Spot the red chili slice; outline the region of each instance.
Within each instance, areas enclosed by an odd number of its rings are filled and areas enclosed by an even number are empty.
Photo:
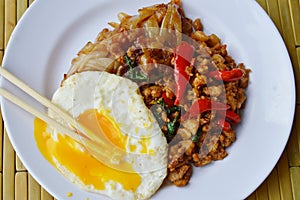
[[[234,69],[226,71],[213,71],[208,73],[208,76],[218,80],[222,80],[226,82],[235,81],[241,79],[243,76],[243,72],[242,70],[238,68],[234,68]]]
[[[174,75],[176,86],[176,98],[174,104],[178,106],[185,93],[186,87],[189,81],[189,76],[186,72],[186,68],[190,65],[193,58],[194,50],[194,49],[191,45],[184,41],[183,40],[182,44],[177,47],[175,53]]]

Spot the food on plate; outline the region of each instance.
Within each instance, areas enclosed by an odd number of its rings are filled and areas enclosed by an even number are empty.
[[[119,168],[112,168],[102,163],[91,156],[85,146],[76,142],[72,139],[58,132],[39,120],[36,120],[35,128],[35,137],[39,148],[48,161],[53,165],[72,182],[89,191],[96,192],[107,195],[114,199],[147,199],[159,188],[167,174],[167,153],[168,149],[166,140],[159,126],[150,110],[146,107],[139,92],[137,84],[128,79],[104,72],[94,72],[88,71],[75,74],[67,78],[57,90],[53,96],[52,101],[59,106],[74,116],[79,122],[90,130],[95,132],[103,141],[107,140],[122,150],[130,155],[126,155],[125,162],[119,162]],[[64,121],[49,109],[49,116],[62,122]],[[132,171],[123,171],[131,167]],[[112,156],[114,152],[108,151]],[[148,168],[151,163],[151,169]],[[103,134],[99,131],[103,130]]]
[[[66,76],[67,77],[73,74],[91,70],[104,71],[128,78],[138,83],[145,103],[155,116],[169,143],[168,164],[168,180],[179,187],[187,184],[192,174],[192,166],[204,166],[216,160],[222,160],[228,155],[226,148],[236,140],[235,126],[241,122],[241,112],[245,106],[246,98],[245,91],[248,85],[250,70],[245,67],[243,63],[236,63],[227,50],[227,45],[222,43],[220,38],[214,34],[206,35],[199,17],[193,20],[186,17],[179,1],[172,1],[167,4],[160,4],[139,9],[138,14],[132,16],[125,13],[119,13],[119,22],[111,22],[112,30],[105,28],[101,31],[95,41],[87,43],[73,60],[72,65]]]
[[[65,75],[61,86],[53,96],[53,101],[69,112],[88,127],[95,122],[107,129],[105,134],[114,145],[124,149],[128,153],[133,152],[149,154],[153,158],[150,163],[158,166],[150,173],[140,173],[136,164],[149,165],[149,160],[138,159],[133,162],[132,167],[136,173],[126,174],[114,169],[106,176],[100,180],[92,176],[96,173],[100,173],[104,166],[90,156],[83,146],[48,128],[37,119],[37,127],[48,132],[41,137],[36,134],[39,147],[46,158],[71,180],[87,190],[99,192],[114,198],[128,197],[142,199],[150,197],[159,187],[165,178],[165,183],[171,183],[177,186],[186,186],[192,176],[193,166],[198,167],[206,165],[214,161],[224,159],[228,154],[226,150],[236,139],[235,126],[241,122],[241,112],[245,106],[250,70],[245,67],[243,63],[237,63],[228,53],[226,44],[222,43],[220,38],[214,34],[208,35],[204,33],[203,26],[199,18],[192,20],[186,16],[179,0],[173,0],[167,4],[159,4],[139,9],[138,14],[132,16],[125,13],[118,13],[119,22],[109,22],[113,29],[104,28],[99,34],[94,42],[89,42],[79,51],[77,56],[72,61],[71,67]],[[144,136],[143,133],[150,134],[141,142],[135,141],[136,137]],[[81,170],[79,163],[87,163],[88,170]],[[153,127],[150,131],[142,129],[145,125]],[[89,114],[95,115],[90,122],[86,118]]]

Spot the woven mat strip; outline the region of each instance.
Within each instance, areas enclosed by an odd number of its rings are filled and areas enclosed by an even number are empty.
[[[277,0],[266,0],[267,8],[266,10],[268,14],[271,18],[277,28],[280,32],[282,32],[282,28],[281,23],[279,11],[279,5]]]
[[[264,200],[268,199],[268,188],[267,181],[266,181],[262,183],[260,187],[256,190],[256,200]]]
[[[294,65],[294,72],[296,80],[296,87],[298,92],[297,93],[297,104],[300,105],[300,91],[299,93],[300,89],[300,47],[297,47],[296,50],[297,61],[298,65]],[[298,15],[300,15],[300,11],[299,9]]]
[[[0,50],[3,50],[4,48],[4,0],[0,0]]]
[[[3,152],[3,161],[4,159],[3,166],[3,200],[14,200],[14,190],[15,184],[14,180],[15,172],[15,159],[12,159],[15,157],[15,153],[12,147],[7,135],[6,130],[4,130],[4,136],[3,145],[4,143]]]
[[[277,165],[277,171],[279,179],[280,193],[281,198],[282,200],[286,200],[293,199],[293,196],[291,188],[290,174],[289,169],[287,152],[285,151],[284,151]]]
[[[280,189],[278,179],[278,175],[277,168],[274,168],[269,176],[267,180],[268,194],[269,200],[280,200],[280,191],[279,193]]]
[[[16,159],[15,157],[16,161],[16,171],[27,171],[25,167],[18,156],[16,154]]]
[[[0,199],[2,199],[2,195],[3,193],[2,188],[3,190],[3,183],[2,185],[3,181],[3,176],[1,172],[0,175],[0,196],[1,194]]]
[[[21,18],[23,14],[28,7],[28,1],[26,0],[17,0],[17,21]]]
[[[264,10],[267,10],[267,7],[266,0],[256,0]]]
[[[15,173],[15,159],[11,159],[15,157],[15,153],[13,149],[6,133],[6,131],[4,128],[3,150],[3,199],[8,200],[14,200],[15,194],[15,179],[14,181]],[[4,48],[5,48],[9,40],[11,34],[16,24],[16,1],[6,0],[4,2]]]
[[[300,167],[300,153],[299,149],[300,141],[300,107],[298,106],[297,105],[296,111],[294,123],[290,137],[288,143],[287,148],[289,165],[291,167]]]
[[[288,146],[288,150],[293,151],[288,155],[290,156],[294,159],[293,162],[294,161],[293,165],[291,165],[291,161],[292,161],[289,157],[289,161],[291,167],[292,166],[290,169],[291,182],[293,195],[295,200],[296,200],[300,199],[300,107],[298,104],[296,111],[293,130],[292,134],[292,138],[290,138],[289,142],[294,141],[298,141],[297,142],[293,142],[294,144],[293,148],[291,148],[289,144]],[[297,49],[298,53],[299,62],[300,64],[300,48]]]
[[[29,173],[28,175],[28,199],[31,200],[40,200],[41,198],[41,187],[36,181]]]
[[[298,61],[297,59],[296,46],[295,41],[294,34],[291,30],[293,26],[292,18],[290,10],[290,2],[294,1],[296,0],[278,0],[279,4],[279,10],[282,27],[282,30],[281,35],[282,35],[289,52],[293,66],[295,66],[299,67]],[[297,96],[297,103],[300,103],[300,94],[298,91]],[[297,85],[300,86],[299,78],[297,78]],[[299,74],[297,74],[295,75],[299,77]],[[300,12],[298,12],[298,15],[300,15]]]
[[[298,46],[300,46],[300,13],[300,1],[295,0],[291,0],[290,2],[290,6],[292,18],[293,26],[293,31],[295,39],[295,44]]]
[[[11,34],[15,26],[17,21],[16,20],[16,2],[11,0],[5,0],[4,3],[4,39],[4,46],[5,48],[7,44]]]
[[[256,192],[254,192],[246,199],[249,200],[256,200]]]
[[[41,188],[41,199],[44,200],[53,200],[54,199],[45,189]]]
[[[28,192],[27,187],[28,189],[27,182],[27,172],[17,172],[15,175],[15,200],[27,200],[28,198]]]
[[[290,169],[291,176],[292,190],[294,195],[294,199],[300,199],[300,168],[298,167],[293,167],[291,168]]]

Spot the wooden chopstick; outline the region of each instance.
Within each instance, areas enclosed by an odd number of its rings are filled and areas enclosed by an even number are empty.
[[[81,137],[72,130],[67,127],[64,126],[48,116],[44,113],[34,108],[9,92],[6,90],[2,88],[0,88],[0,95],[13,103],[17,105],[29,113],[30,113],[39,118],[48,124],[62,132],[75,140],[80,143],[82,142],[81,139]]]
[[[72,126],[72,128],[59,123],[44,113],[34,108],[21,100],[6,90],[0,87],[0,95],[22,108],[26,111],[46,122],[46,123],[72,138],[79,143],[84,145],[88,151],[92,156],[101,161],[109,164],[112,157],[112,151],[114,151],[114,156],[124,154],[120,150],[107,142],[105,142],[98,136],[93,132],[83,126],[73,118],[65,111],[60,108],[54,104],[48,99],[40,94],[36,91],[31,88],[26,84],[2,67],[0,65],[0,75],[5,78],[25,92],[43,105],[57,114]],[[81,136],[78,132],[79,132],[85,136]],[[74,128],[74,130],[71,129]]]
[[[96,159],[109,165],[113,166],[115,164],[110,164],[111,156],[107,151],[102,151],[98,149],[102,146],[90,140],[83,137],[82,137],[73,130],[59,123],[44,113],[34,108],[6,90],[0,87],[0,95],[28,112],[39,118],[54,128],[73,139],[77,142],[86,146],[88,151],[88,152],[92,153],[92,156],[96,158]]]
[[[61,108],[54,104],[47,98],[43,96],[39,93],[30,87],[21,80],[9,72],[4,68],[0,66],[0,75],[1,75],[15,85],[21,89],[40,103],[54,112],[67,122],[72,125],[76,129],[90,139],[96,142],[105,146],[106,144],[98,137],[92,132],[80,124],[72,117],[65,111],[61,109]]]

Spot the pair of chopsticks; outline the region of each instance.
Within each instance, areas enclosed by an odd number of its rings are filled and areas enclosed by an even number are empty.
[[[94,157],[100,161],[105,163],[110,164],[110,160],[112,159],[112,155],[111,150],[115,150],[112,145],[107,142],[103,141],[100,137],[80,124],[72,117],[65,111],[60,108],[56,105],[51,102],[51,101],[34,90],[18,78],[2,67],[0,65],[0,75],[18,87],[40,103],[46,107],[54,112],[68,123],[73,128],[71,128],[60,123],[51,118],[45,113],[40,111],[28,104],[23,101],[6,90],[0,87],[0,95],[13,103],[17,105],[29,113],[39,118],[62,133],[70,137],[79,143],[85,146],[89,153]],[[80,132],[83,136],[78,134]]]

